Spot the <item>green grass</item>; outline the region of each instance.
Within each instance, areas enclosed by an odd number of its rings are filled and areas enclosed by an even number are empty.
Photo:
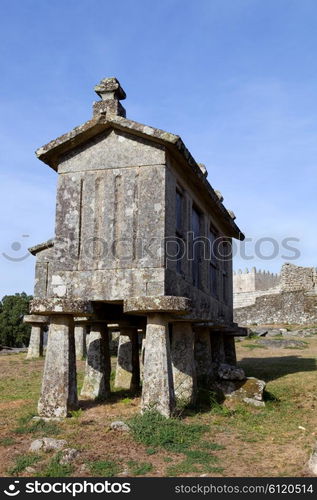
[[[141,415],[137,415],[129,420],[128,423],[131,429],[132,435],[136,441],[152,448],[161,448],[178,453],[180,453],[187,449],[199,440],[203,434],[208,430],[208,426],[197,424],[186,424],[179,420],[174,418],[167,419],[158,413],[153,411],[149,411]]]
[[[129,469],[132,475],[135,476],[144,475],[152,471],[154,466],[150,463],[146,462],[138,462],[133,460],[129,460],[128,463]]]
[[[10,446],[14,444],[15,444],[15,440],[13,438],[7,437],[5,438],[0,439],[0,445],[3,446]]]
[[[259,344],[243,344],[243,347],[245,347],[251,350],[258,349],[267,349],[267,346]]]
[[[18,421],[19,425],[12,431],[16,434],[36,434],[40,433],[48,435],[56,435],[60,434],[60,429],[58,425],[53,422],[49,422],[42,420],[32,420],[33,415],[26,415],[28,416],[21,417]]]
[[[146,450],[146,454],[149,455],[153,455],[157,453],[157,450],[153,448],[147,448]]]
[[[73,467],[69,464],[60,464],[60,459],[62,454],[62,450],[61,452],[59,452],[51,459],[49,463],[43,470],[39,472],[38,477],[65,477],[70,476],[70,475],[73,471]]]
[[[8,471],[9,475],[16,476],[20,474],[22,472],[28,467],[33,465],[39,461],[41,460],[41,456],[32,454],[26,454],[16,457],[15,461],[15,465],[8,469]]]
[[[115,476],[120,472],[119,465],[115,462],[107,460],[101,461],[103,460],[98,460],[100,461],[94,461],[87,463],[87,465],[89,469],[93,476],[98,476],[111,477]]]

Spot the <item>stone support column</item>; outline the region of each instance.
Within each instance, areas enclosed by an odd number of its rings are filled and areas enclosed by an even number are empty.
[[[74,318],[75,324],[75,328],[74,332],[75,336],[75,345],[76,359],[80,360],[84,358],[85,357],[87,352],[86,343],[87,320],[87,318],[82,318],[78,317],[80,318]]]
[[[225,362],[230,365],[235,366],[237,365],[236,350],[235,341],[235,337],[232,335],[224,335],[223,337],[224,349],[225,358]]]
[[[51,316],[49,330],[48,339],[41,393],[38,405],[38,413],[40,417],[55,418],[62,418],[68,415],[69,410],[76,409],[78,404],[77,397],[76,363],[75,358],[74,327],[72,315],[59,315]]]
[[[38,358],[43,356],[43,335],[44,337],[43,330],[45,325],[49,322],[49,318],[45,316],[35,315],[25,315],[23,319],[23,323],[28,323],[32,325],[31,333],[29,343],[26,359],[33,359]]]
[[[210,332],[208,327],[195,327],[195,360],[196,366],[197,380],[198,386],[204,387],[208,388],[213,377],[213,372],[211,352],[210,336]]]
[[[211,330],[210,338],[211,342],[211,352],[213,365],[217,368],[220,364],[226,363],[226,359],[224,347],[224,334],[218,331]]]
[[[134,297],[124,300],[124,313],[129,314],[137,314],[147,317],[146,334],[146,344],[144,355],[143,382],[141,404],[141,411],[153,410],[157,411],[166,417],[170,417],[173,413],[175,406],[175,398],[172,365],[170,350],[170,344],[168,323],[174,315],[186,313],[191,310],[191,302],[187,297],[169,296],[144,296],[140,297]]]
[[[197,386],[195,361],[194,356],[194,334],[191,323],[187,322],[177,322],[173,324],[173,328],[171,348],[174,388],[176,400],[185,405],[194,404],[196,399]]]
[[[170,352],[170,346],[167,316],[161,313],[155,313],[147,315],[146,338],[146,346],[144,358],[144,366],[143,383],[141,407],[142,412],[149,410],[155,410],[168,418],[172,415],[175,405],[175,399],[173,381],[172,366]]]
[[[138,337],[138,331],[136,327],[121,327],[118,347],[116,371],[115,381],[114,386],[117,388],[121,388],[130,390],[138,390],[140,383],[140,369],[139,360]]]
[[[110,374],[111,370],[109,344],[108,330],[105,322],[94,322],[91,326],[90,330],[85,371],[85,375],[83,385],[80,396],[86,399],[99,399],[103,400],[108,398],[110,393]]]

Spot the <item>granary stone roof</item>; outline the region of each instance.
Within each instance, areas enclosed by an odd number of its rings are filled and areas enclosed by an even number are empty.
[[[108,129],[113,129],[125,132],[135,136],[140,137],[165,146],[173,155],[177,157],[184,167],[190,170],[192,174],[191,178],[201,192],[206,194],[214,209],[222,219],[228,231],[228,236],[243,240],[244,236],[234,221],[235,217],[233,212],[226,209],[222,202],[223,200],[221,193],[214,190],[206,178],[206,174],[187,149],[180,136],[146,125],[125,118],[125,111],[117,100],[125,98],[125,94],[118,81],[114,78],[101,80],[99,85],[95,87],[95,92],[104,99],[94,104],[95,113],[92,119],[44,145],[36,151],[37,157],[56,171],[61,157],[67,153]],[[122,109],[116,111],[106,104],[111,102],[117,102]],[[96,104],[106,105],[98,111]]]

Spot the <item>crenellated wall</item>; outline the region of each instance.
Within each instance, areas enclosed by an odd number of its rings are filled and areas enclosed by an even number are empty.
[[[260,273],[255,271],[234,274],[233,280],[234,286],[234,320],[242,324],[246,324],[272,323],[276,322],[283,323],[299,323],[303,324],[316,321],[317,275],[317,270],[313,267],[302,267],[287,263],[282,266],[280,275],[273,275],[270,273],[261,273],[269,277],[263,279],[263,290],[256,289],[256,286],[260,286],[261,281],[256,279]],[[270,288],[264,288],[271,279],[274,285]],[[252,289],[247,290],[247,286]]]
[[[268,271],[257,270],[254,266],[250,271],[247,268],[243,273],[240,269],[238,272],[234,272],[233,277],[233,296],[234,308],[245,307],[243,306],[254,304],[257,297],[270,293],[270,294],[279,293],[279,286],[280,278],[279,274],[271,273]]]

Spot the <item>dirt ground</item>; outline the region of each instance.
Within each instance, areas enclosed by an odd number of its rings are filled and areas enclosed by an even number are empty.
[[[203,424],[207,426],[201,444],[212,443],[216,445],[213,455],[217,466],[214,472],[203,473],[201,466],[187,464],[187,469],[180,467],[179,476],[240,476],[244,477],[297,476],[309,476],[305,465],[316,440],[317,424],[317,364],[317,336],[303,339],[308,343],[304,349],[269,349],[257,346],[253,340],[247,339],[237,343],[238,364],[246,371],[247,376],[254,376],[266,382],[266,408],[255,408],[245,405],[232,411],[211,405],[183,415],[182,422],[188,424]],[[51,437],[67,440],[68,446],[80,450],[80,454],[72,466],[72,470],[64,473],[73,476],[92,476],[91,463],[107,461],[116,464],[116,475],[130,475],[167,476],[171,465],[183,464],[184,456],[161,448],[151,449],[147,446],[136,442],[132,434],[110,430],[110,423],[116,420],[126,420],[139,412],[139,397],[133,397],[127,393],[118,392],[113,394],[111,401],[102,403],[81,402],[81,410],[72,417],[57,425],[59,431]],[[31,419],[26,425],[29,416],[36,414],[36,406],[44,360],[27,361],[24,354],[0,356],[0,476],[6,476],[21,457],[28,456],[29,445],[34,439],[45,436],[45,429],[30,432]],[[25,466],[18,475],[41,475],[53,457],[48,453],[37,463],[32,465],[31,474]],[[84,362],[80,360],[78,364],[79,386],[82,382]],[[132,474],[133,464],[140,466],[138,472]]]

